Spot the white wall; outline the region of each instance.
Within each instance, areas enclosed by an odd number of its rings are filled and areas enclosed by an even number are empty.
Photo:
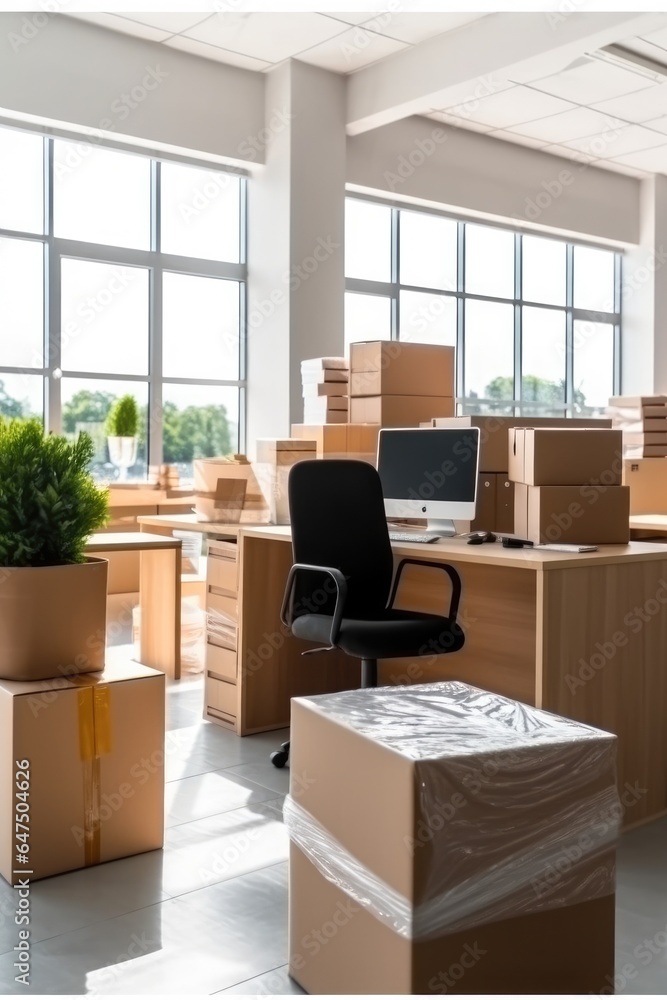
[[[639,182],[634,178],[582,165],[535,150],[419,117],[413,117],[347,139],[347,182],[358,188],[448,207],[456,213],[480,215],[530,228],[546,228],[567,236],[614,242],[620,245],[639,243]]]
[[[300,363],[304,358],[343,353],[344,272],[343,245],[345,174],[344,82],[340,76],[293,60],[271,71],[267,76],[266,121],[277,123],[267,149],[265,166],[255,169],[249,188],[248,277],[249,295],[248,324],[248,439],[250,451],[255,438],[289,436],[291,423],[303,421],[303,404],[301,394]]]
[[[0,108],[47,120],[98,130],[116,137],[138,138],[145,142],[177,147],[237,161],[262,162],[264,150],[255,148],[247,140],[259,136],[264,125],[264,75],[198,58],[163,45],[128,36],[60,15],[39,14],[0,13]]]

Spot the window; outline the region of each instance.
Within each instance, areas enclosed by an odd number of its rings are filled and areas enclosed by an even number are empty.
[[[99,144],[52,139],[16,129],[0,128],[0,415],[40,417],[51,430],[73,436],[83,429],[92,435],[95,446],[92,474],[112,481],[120,474],[110,461],[104,423],[114,400],[127,393],[136,397],[140,413],[137,460],[128,475],[133,479],[145,479],[150,465],[175,464],[185,480],[191,477],[193,459],[241,451],[244,404],[245,261],[243,232],[245,181],[239,174],[195,167],[102,148]]]
[[[393,207],[354,196],[346,200],[346,284],[345,345],[360,339],[398,339],[458,347],[458,395],[461,411],[535,415],[599,415],[605,410],[609,397],[619,391],[620,302],[619,297],[621,258],[614,252],[511,231],[503,228],[455,220],[437,212]]]

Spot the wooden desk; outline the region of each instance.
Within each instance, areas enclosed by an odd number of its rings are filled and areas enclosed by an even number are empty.
[[[140,561],[139,591],[141,615],[140,638],[140,659],[143,664],[164,672],[170,677],[178,679],[181,673],[180,650],[181,615],[181,540],[161,534],[142,532],[97,533],[91,536],[86,547],[86,552],[111,559],[119,553],[138,553]]]
[[[667,672],[663,661],[667,643],[667,546],[643,542],[601,547],[596,552],[581,554],[504,549],[500,544],[468,546],[462,538],[427,545],[394,544],[395,557],[448,562],[457,568],[463,582],[461,618],[467,643],[458,654],[381,662],[380,684],[402,684],[455,678],[618,734],[619,740],[619,788],[639,788],[638,794],[627,792],[626,826],[667,812]],[[359,686],[359,665],[338,652],[298,656],[309,645],[293,638],[280,623],[279,611],[291,558],[290,527],[202,525],[209,536],[238,538],[239,618],[236,732],[241,735],[288,725],[290,696]],[[449,602],[445,575],[436,569],[407,567],[398,597],[402,607],[441,612]],[[142,518],[142,527],[167,531],[185,527],[184,518]]]
[[[642,515],[630,515],[630,524],[631,538],[638,539],[653,537],[654,538],[667,536],[667,514],[642,514]]]

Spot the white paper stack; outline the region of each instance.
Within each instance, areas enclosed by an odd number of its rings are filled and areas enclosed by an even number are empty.
[[[301,364],[302,389],[304,401],[304,424],[346,423],[348,420],[349,368],[347,359],[339,357],[305,359]]]

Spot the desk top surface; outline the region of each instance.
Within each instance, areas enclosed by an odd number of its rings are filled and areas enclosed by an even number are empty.
[[[465,538],[444,538],[434,543],[392,543],[392,549],[397,557],[425,560],[482,563],[502,567],[521,568],[536,571],[637,561],[667,560],[667,547],[659,543],[633,541],[626,545],[600,545],[597,551],[588,553],[567,553],[529,548],[521,549],[505,549],[500,542],[469,546]],[[181,530],[199,531],[209,536],[224,538],[238,538],[240,534],[248,538],[261,538],[291,542],[291,529],[289,525],[228,524],[196,521],[194,515],[184,515],[179,517],[153,515],[138,518],[139,524]]]
[[[91,535],[86,546],[86,552],[122,551],[127,550],[171,549],[182,547],[181,539],[172,537],[144,532],[102,532]]]
[[[663,532],[667,532],[667,514],[643,514],[639,515],[630,515],[630,529],[653,530]]]

